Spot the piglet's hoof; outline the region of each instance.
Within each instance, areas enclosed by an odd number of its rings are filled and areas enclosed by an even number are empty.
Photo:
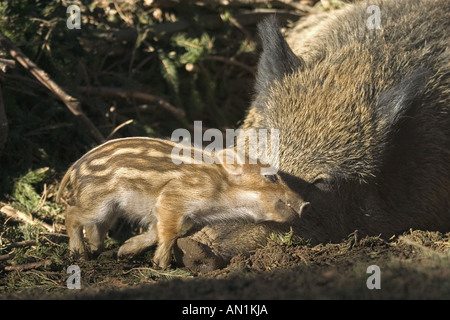
[[[188,237],[180,238],[177,240],[177,244],[174,249],[175,258],[178,264],[183,265],[190,270],[194,272],[201,273],[211,271],[225,267],[229,262],[229,261],[213,253],[210,247],[206,245],[196,241]]]

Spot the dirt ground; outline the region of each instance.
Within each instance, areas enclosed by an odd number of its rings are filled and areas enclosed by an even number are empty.
[[[165,271],[153,269],[147,261],[151,252],[144,254],[133,261],[118,263],[114,255],[115,249],[95,260],[78,262],[81,272],[81,290],[68,290],[66,281],[70,276],[65,268],[58,271],[53,271],[51,265],[28,271],[12,271],[23,277],[36,276],[54,284],[44,284],[19,290],[0,290],[1,299],[195,299],[379,299],[450,299],[450,233],[442,234],[435,232],[411,231],[388,241],[373,237],[359,239],[357,232],[341,243],[312,246],[279,239],[270,239],[266,245],[258,249],[247,257],[236,256],[226,268],[202,274],[194,274],[182,268],[178,268]],[[0,286],[11,279],[11,272],[7,277],[3,270],[0,274]],[[379,273],[367,269],[373,265],[379,266]],[[369,289],[368,286],[375,285],[379,279],[380,289]]]

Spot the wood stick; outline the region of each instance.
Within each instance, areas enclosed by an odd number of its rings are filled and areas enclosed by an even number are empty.
[[[90,120],[82,111],[78,100],[68,94],[50,78],[48,74],[41,69],[18,49],[7,37],[0,33],[0,45],[6,49],[11,56],[34,75],[36,79],[58,97],[75,116],[79,118],[83,124],[87,127],[89,131],[97,143],[102,143],[106,140],[101,133]]]
[[[21,241],[9,244],[10,245],[6,246],[5,250],[9,250],[14,248],[28,246],[36,244],[36,241],[32,240],[23,240],[25,241]],[[15,254],[13,253],[7,253],[9,254],[1,255],[0,256],[0,261],[9,260],[13,259],[15,256]]]
[[[11,69],[15,68],[15,61],[13,60],[8,59],[0,58],[0,69],[2,72],[6,72],[8,70],[6,69]]]
[[[36,243],[36,241],[34,240],[23,240],[25,241],[21,241],[9,244],[10,245],[6,246],[6,250],[8,250],[19,247],[35,245]]]
[[[79,91],[86,94],[94,94],[102,96],[110,96],[123,98],[127,99],[131,98],[157,104],[162,107],[168,111],[178,119],[181,120],[185,117],[185,111],[176,107],[159,97],[146,93],[134,91],[130,91],[123,89],[119,88],[103,87],[88,87],[82,86],[77,88]]]
[[[45,232],[43,232],[39,234],[43,236],[49,236],[53,238],[57,238],[64,239],[65,242],[69,237],[67,234],[60,233],[54,232],[49,232],[51,233]]]
[[[146,271],[146,270],[157,273],[157,274],[165,276],[174,277],[190,278],[194,277],[190,275],[185,275],[173,274],[169,273],[159,270],[149,267],[139,267],[137,268],[132,268],[126,271],[123,271],[123,274],[127,274],[133,271]]]
[[[9,253],[10,254],[0,255],[0,261],[10,260],[14,258],[15,256],[15,254]]]
[[[111,132],[107,137],[106,139],[109,140],[117,131],[123,127],[132,123],[133,123],[133,121],[135,120],[132,119],[128,120],[119,125],[111,131]]]
[[[4,270],[9,271],[23,271],[37,268],[43,266],[48,266],[52,263],[51,262],[50,260],[41,260],[43,261],[34,262],[20,265],[6,266],[4,269]]]
[[[249,66],[243,63],[238,61],[233,58],[228,59],[228,58],[220,56],[206,56],[203,60],[217,61],[236,66],[241,68],[245,70],[249,73],[253,75],[256,73],[256,68]]]
[[[230,22],[243,33],[248,41],[252,41],[252,35],[237,21],[234,17],[230,16],[229,19]],[[223,17],[221,14],[221,18],[223,19]]]
[[[0,212],[13,219],[21,221],[31,225],[39,225],[51,232],[55,232],[54,227],[44,222],[30,216],[16,209],[5,203],[1,202],[0,203]]]

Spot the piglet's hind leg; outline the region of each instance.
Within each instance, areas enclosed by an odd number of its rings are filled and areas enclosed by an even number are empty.
[[[131,257],[136,255],[155,244],[157,241],[157,237],[156,226],[152,225],[147,232],[129,239],[119,248],[118,255],[118,259],[124,259],[128,257]]]
[[[177,239],[181,227],[182,219],[181,217],[177,217],[177,213],[172,212],[167,210],[163,210],[159,209],[158,212],[157,233],[158,237],[158,246],[153,259],[155,264],[160,267],[165,269],[169,267],[172,250],[176,239]]]

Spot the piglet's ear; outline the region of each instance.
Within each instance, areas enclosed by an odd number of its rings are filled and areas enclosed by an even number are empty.
[[[239,164],[233,165],[223,164],[223,166],[227,172],[231,175],[235,176],[239,176],[243,174],[244,173],[242,165],[237,165]]]
[[[235,152],[233,148],[229,148],[227,149],[223,149],[216,152],[215,155],[217,162],[221,164],[227,172],[231,175],[242,175],[244,172],[242,159],[239,155],[239,153]]]

